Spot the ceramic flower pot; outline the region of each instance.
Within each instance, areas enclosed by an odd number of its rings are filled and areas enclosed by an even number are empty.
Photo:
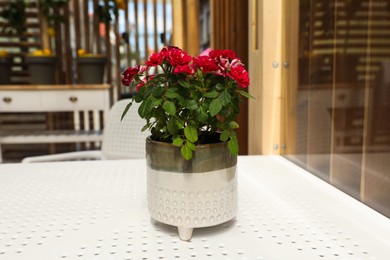
[[[11,57],[6,56],[4,57],[0,57],[0,72],[1,70],[0,77],[0,84],[10,84],[11,72]]]
[[[58,58],[54,56],[26,56],[26,62],[28,66],[30,75],[31,83],[34,84],[56,84],[56,74]]]
[[[146,141],[147,175],[147,187],[148,207],[151,217],[160,222],[178,227],[179,237],[183,240],[190,240],[194,228],[207,227],[217,225],[233,219],[236,215],[237,207],[237,175],[236,170],[237,156],[232,156],[228,150],[227,143],[222,142],[197,146],[192,159],[188,161],[183,158],[178,147],[168,143],[153,141],[149,136]]]
[[[104,75],[106,62],[106,58],[102,56],[98,55],[95,55],[91,56],[85,56],[79,57],[77,58],[78,66],[78,83],[81,84],[102,84],[104,79]]]

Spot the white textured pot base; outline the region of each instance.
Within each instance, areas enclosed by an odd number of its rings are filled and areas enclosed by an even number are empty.
[[[179,238],[187,241],[191,239],[193,228],[214,226],[223,223],[232,219],[236,216],[237,208],[237,185],[236,166],[228,168],[214,171],[199,173],[179,173],[162,171],[158,171],[147,167],[147,182],[148,204],[149,212],[152,218],[160,222],[178,227]]]

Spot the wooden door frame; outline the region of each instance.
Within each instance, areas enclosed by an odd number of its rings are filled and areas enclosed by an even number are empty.
[[[256,99],[249,100],[249,128],[248,133],[249,139],[248,154],[278,154],[279,150],[273,148],[280,145],[280,113],[281,71],[280,67],[281,55],[281,8],[282,0],[268,1],[263,1],[251,0],[249,4],[249,23],[250,27],[249,40],[249,72],[251,79],[251,85],[248,92]]]
[[[291,153],[295,148],[295,114],[294,109],[298,75],[297,70],[298,22],[299,0],[286,0],[264,1],[250,0],[249,5],[249,72],[251,80],[250,94],[256,98],[249,101],[249,141],[248,150],[249,154],[283,154],[287,152]]]
[[[282,97],[281,110],[281,132],[280,130],[281,138],[281,145],[280,154],[295,154],[296,150],[296,111],[298,84],[299,55],[298,51],[299,41],[299,0],[283,0],[282,15],[283,15],[282,20],[282,35],[283,39],[282,44],[282,82],[281,86],[282,88],[281,93]]]

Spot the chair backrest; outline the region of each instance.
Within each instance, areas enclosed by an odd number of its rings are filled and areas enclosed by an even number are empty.
[[[138,114],[139,103],[134,102],[121,122],[121,116],[126,106],[132,99],[124,99],[115,103],[110,110],[108,114],[103,133],[102,152],[104,159],[116,159],[139,158],[145,158],[145,138],[151,134],[148,130],[141,132],[141,130],[146,123],[146,120],[142,119]]]

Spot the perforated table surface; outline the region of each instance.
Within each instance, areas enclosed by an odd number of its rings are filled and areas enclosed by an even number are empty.
[[[147,210],[146,191],[145,160],[135,160],[45,163],[39,164],[0,164],[0,259],[181,259],[390,259],[390,220],[282,158],[278,156],[249,156],[238,158],[238,186],[239,196],[238,216],[233,220],[215,227],[195,229],[191,242],[180,241],[175,227],[152,221]]]

